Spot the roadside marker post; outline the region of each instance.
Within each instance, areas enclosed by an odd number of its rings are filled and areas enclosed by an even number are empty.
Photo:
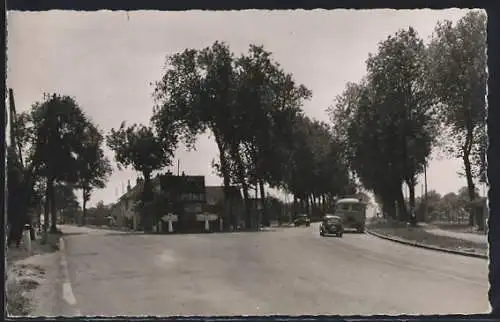
[[[171,233],[173,232],[173,225],[172,220],[173,222],[172,214],[167,215],[169,216],[168,221],[168,232]]]
[[[31,229],[30,225],[25,225],[23,231],[22,238],[23,236],[23,241],[26,251],[31,254],[31,240],[30,229]]]
[[[208,232],[209,232],[210,228],[209,223],[209,215],[208,213],[204,213],[205,219],[205,231]]]
[[[173,222],[176,221],[177,221],[177,215],[172,213],[169,213],[163,217],[162,218],[163,221],[167,221],[168,223],[168,232],[171,233],[173,232]]]
[[[210,232],[210,222],[212,221],[216,221],[219,217],[218,215],[206,212],[204,212],[196,215],[196,220],[201,222],[202,220],[204,223],[204,229],[206,232]]]

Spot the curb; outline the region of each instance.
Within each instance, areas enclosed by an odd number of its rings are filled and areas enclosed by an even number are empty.
[[[65,243],[62,235],[59,239],[60,251],[61,256],[60,259],[60,264],[62,283],[62,294],[61,298],[69,308],[71,312],[70,312],[69,316],[81,316],[80,312],[76,306],[76,299],[73,293],[71,285],[65,251]]]
[[[489,259],[489,256],[487,255],[478,254],[460,251],[448,249],[440,247],[427,245],[421,243],[410,241],[395,237],[391,237],[378,233],[372,231],[367,229],[365,232],[378,238],[379,238],[395,242],[402,244],[420,248],[426,249],[443,252],[453,254],[465,256],[478,258],[485,259]]]

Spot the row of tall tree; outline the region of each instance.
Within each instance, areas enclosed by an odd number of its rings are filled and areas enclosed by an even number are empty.
[[[377,53],[366,60],[367,75],[361,82],[348,84],[329,111],[332,123],[319,122],[305,116],[301,106],[313,95],[307,87],[296,82],[292,74],[286,72],[262,46],[250,45],[247,53],[236,57],[227,44],[218,41],[206,48],[190,49],[168,56],[162,79],[153,84],[154,109],[149,125],[122,123],[118,129],[111,129],[105,140],[102,132],[86,116],[73,98],[52,93],[11,121],[16,142],[9,147],[9,179],[18,202],[9,205],[43,204],[46,224],[51,213],[52,230],[56,229],[57,202],[54,191],[55,185],[62,184],[81,190],[84,214],[92,189],[103,187],[111,171],[111,167],[102,150],[104,140],[114,152],[119,167],[131,167],[143,175],[144,182],[140,205],[145,206],[155,199],[151,183],[153,172],[171,165],[175,151],[181,143],[193,150],[199,136],[208,132],[216,141],[220,158],[213,161],[213,167],[222,178],[227,197],[231,185],[239,185],[243,191],[247,225],[254,228],[259,223],[251,210],[250,191],[256,189],[264,201],[267,187],[277,188],[293,194],[295,203],[310,211],[330,205],[334,197],[356,193],[356,180],[374,193],[386,213],[401,220],[416,219],[410,215],[415,208],[415,185],[432,152],[436,147],[462,159],[470,200],[475,200],[475,178],[485,180],[485,130],[486,56],[486,16],[479,12],[471,12],[454,25],[450,22],[438,23],[432,42],[426,45],[413,29],[401,30],[380,43]],[[152,229],[154,219],[151,211],[143,211],[144,229]],[[410,208],[406,207],[402,191],[404,183],[410,188]],[[482,224],[481,212],[471,212],[470,223]],[[18,206],[12,213],[27,213],[29,207]],[[263,202],[263,224],[269,224],[266,207]],[[231,198],[225,198],[225,210],[231,213]]]
[[[479,189],[476,189],[475,196],[475,200],[471,203],[469,197],[468,187],[464,186],[458,190],[458,193],[450,192],[444,195],[441,195],[434,190],[429,191],[426,197],[422,196],[416,198],[416,212],[421,221],[463,225],[468,223],[469,209],[473,206],[477,207],[483,211],[486,206],[486,197],[481,197],[479,193]]]
[[[413,28],[401,30],[379,43],[378,52],[366,60],[367,73],[361,82],[347,84],[345,91],[335,99],[335,103],[329,110],[335,134],[344,148],[351,166],[364,187],[372,191],[382,205],[384,212],[395,218],[406,221],[417,219],[411,215],[415,207],[415,191],[418,175],[422,173],[433,150],[442,151],[463,161],[463,174],[466,178],[469,200],[476,200],[476,181],[485,181],[485,152],[486,148],[485,125],[487,76],[486,53],[486,14],[473,10],[454,24],[448,21],[437,24],[432,40],[426,46]],[[476,224],[483,228],[482,212],[477,209],[470,212],[470,224]],[[402,189],[405,184],[410,190],[409,210],[405,205]]]
[[[12,142],[9,147],[9,218],[10,230],[9,243],[21,239],[22,226],[33,221],[33,214],[39,214],[42,208],[44,212],[45,233],[49,224],[51,232],[56,232],[57,214],[62,210],[57,203],[64,204],[65,208],[77,207],[73,192],[78,189],[82,191],[83,215],[93,188],[103,188],[112,170],[109,160],[105,156],[102,147],[104,137],[99,129],[84,113],[73,97],[57,94],[45,94],[42,101],[34,103],[30,109],[18,115],[11,109],[10,125]],[[14,106],[13,91],[10,91],[11,97],[10,105]]]
[[[150,185],[152,172],[171,164],[174,151],[181,142],[189,149],[194,149],[197,138],[207,132],[214,138],[218,148],[219,158],[213,161],[213,167],[222,178],[227,197],[232,184],[241,187],[244,199],[247,227],[257,227],[258,221],[251,209],[250,190],[259,191],[261,200],[265,200],[266,186],[283,189],[294,195],[296,201],[308,209],[323,204],[340,194],[350,193],[355,188],[349,175],[347,161],[341,145],[336,140],[329,125],[305,117],[301,105],[313,95],[304,85],[297,84],[292,74],[286,73],[283,69],[262,46],[250,45],[247,53],[236,57],[226,43],[216,41],[213,45],[199,50],[191,49],[169,56],[162,79],[154,84],[155,105],[150,125],[135,125],[128,126],[124,123],[117,129],[112,129],[107,141],[110,148],[115,151],[115,158],[120,165],[132,167],[144,176],[143,203],[153,199]],[[262,224],[269,225],[269,220],[265,202],[263,208]],[[225,211],[231,212],[232,206],[231,198],[226,197]],[[151,225],[153,219],[144,212],[145,220]]]

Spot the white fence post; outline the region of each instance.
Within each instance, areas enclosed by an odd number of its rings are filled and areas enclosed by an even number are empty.
[[[26,249],[28,253],[31,253],[32,248],[31,245],[31,233],[29,228],[30,227],[26,225],[24,228],[23,233],[23,242]]]

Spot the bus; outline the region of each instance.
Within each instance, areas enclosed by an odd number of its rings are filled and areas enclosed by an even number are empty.
[[[345,198],[339,199],[336,203],[335,210],[335,214],[343,219],[344,228],[356,229],[359,233],[363,233],[365,231],[366,223],[366,214],[367,204],[361,200],[356,198],[350,197],[352,198]]]

